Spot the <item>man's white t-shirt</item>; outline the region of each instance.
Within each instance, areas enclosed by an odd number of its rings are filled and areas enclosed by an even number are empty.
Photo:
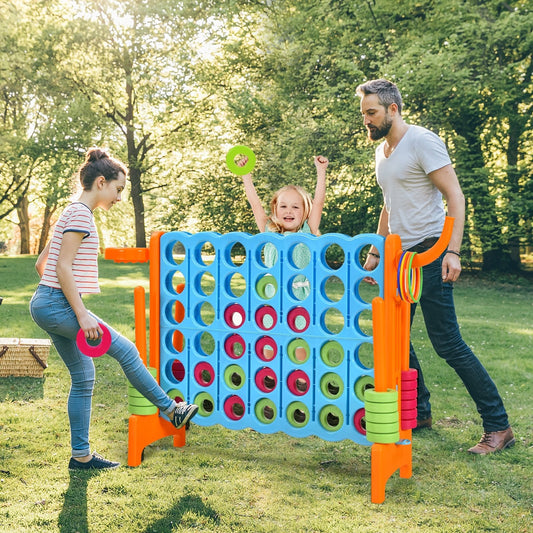
[[[445,212],[441,193],[429,179],[428,174],[452,163],[442,140],[435,134],[423,127],[410,125],[402,138],[390,156],[386,158],[384,154],[384,142],[377,147],[375,155],[377,180],[383,192],[385,207],[388,214],[390,233],[398,234],[402,239],[402,249],[408,249],[428,238],[440,236],[444,224]]]

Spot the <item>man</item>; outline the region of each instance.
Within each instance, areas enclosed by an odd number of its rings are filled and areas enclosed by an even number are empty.
[[[475,403],[483,421],[484,433],[478,444],[467,451],[483,455],[502,450],[513,445],[515,441],[502,400],[495,385],[484,367],[462,339],[456,317],[453,299],[453,284],[461,273],[460,254],[465,214],[465,200],[446,148],[439,137],[425,128],[407,124],[402,117],[402,97],[396,85],[386,80],[371,80],[357,87],[356,93],[361,99],[361,110],[369,138],[373,141],[382,140],[375,152],[376,177],[384,195],[384,205],[380,216],[377,233],[384,236],[393,233],[400,235],[404,250],[423,252],[434,244],[442,231],[445,215],[442,197],[446,200],[448,215],[455,218],[453,231],[448,248],[440,258],[423,268],[423,287],[420,302],[428,335],[436,352],[454,369],[463,382]],[[412,344],[410,348],[410,367],[418,370],[418,428],[431,428],[432,423],[429,391],[425,385],[422,372]],[[379,252],[373,246],[363,268],[373,270],[379,262]],[[411,324],[415,313],[416,304],[411,305]]]

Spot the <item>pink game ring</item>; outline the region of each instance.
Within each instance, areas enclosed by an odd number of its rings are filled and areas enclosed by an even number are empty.
[[[81,328],[78,332],[76,340],[77,345],[81,352],[85,355],[92,357],[97,357],[101,356],[106,353],[110,346],[112,341],[110,332],[106,326],[101,323],[99,323],[100,328],[104,331],[99,344],[93,346],[93,345],[88,344],[83,330]]]

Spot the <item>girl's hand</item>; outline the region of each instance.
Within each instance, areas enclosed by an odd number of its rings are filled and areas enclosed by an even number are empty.
[[[321,156],[315,156],[314,161],[317,170],[321,169],[325,171],[328,166],[329,162],[329,161],[326,157],[319,155]]]
[[[237,162],[237,166],[242,167],[243,167],[247,164],[248,160],[248,157],[246,156],[245,155],[242,159]]]
[[[103,334],[103,332],[97,321],[94,317],[87,313],[87,314],[80,318],[78,318],[78,322],[81,328],[84,332],[86,339],[93,340],[98,340]]]

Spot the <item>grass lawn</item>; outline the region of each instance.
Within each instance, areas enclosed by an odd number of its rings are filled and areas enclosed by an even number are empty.
[[[192,424],[185,448],[174,448],[170,436],[146,448],[142,465],[98,474],[70,473],[67,468],[70,451],[66,404],[70,378],[53,347],[44,378],[0,378],[0,532],[90,532],[99,533],[132,532],[342,533],[357,532],[532,532],[532,454],[533,426],[531,385],[533,370],[533,282],[523,278],[492,279],[465,274],[456,287],[457,309],[464,337],[491,373],[503,397],[518,441],[514,448],[486,458],[465,453],[481,437],[482,429],[475,407],[455,373],[434,354],[425,335],[422,319],[418,315],[412,333],[432,396],[434,428],[413,435],[413,478],[401,480],[396,472],[388,482],[384,505],[370,503],[370,448],[347,441],[327,442],[316,438],[296,439],[283,434],[263,435],[251,430],[233,431],[218,426],[202,427]],[[94,448],[108,458],[127,464],[127,383],[117,363],[108,357],[96,358],[97,374],[90,439]],[[0,257],[0,337],[46,337],[29,316],[28,303],[37,281],[33,257]],[[122,265],[101,261],[102,295],[86,298],[89,307],[134,340],[133,288],[140,284],[148,288],[147,265]]]

